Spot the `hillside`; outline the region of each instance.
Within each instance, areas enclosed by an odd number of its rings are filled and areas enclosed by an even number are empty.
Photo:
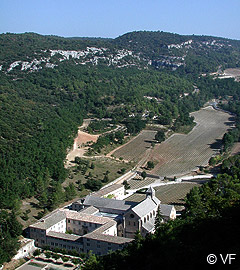
[[[80,182],[78,186],[71,184],[63,189],[62,184],[70,173],[64,166],[67,150],[71,148],[78,129],[84,118],[95,118],[99,125],[122,126],[124,131],[113,132],[100,137],[91,149],[90,154],[97,155],[105,148],[123,144],[124,135],[135,136],[150,122],[162,125],[171,132],[177,132],[186,126],[192,128],[194,124],[190,113],[199,109],[210,99],[218,98],[223,101],[222,107],[237,115],[237,128],[224,137],[222,150],[227,151],[239,137],[239,115],[240,85],[232,79],[221,80],[206,76],[199,77],[200,73],[210,72],[227,67],[239,66],[240,42],[226,39],[200,36],[183,36],[175,34],[159,32],[133,32],[114,39],[65,38],[53,36],[44,36],[33,33],[0,35],[0,210],[0,226],[4,229],[0,231],[0,239],[9,239],[0,243],[0,263],[9,259],[14,252],[21,229],[17,223],[16,216],[21,220],[28,218],[28,213],[22,213],[20,207],[23,199],[34,198],[36,208],[43,214],[56,208],[60,204],[73,198],[78,190],[86,187]],[[76,169],[100,188],[106,179],[92,179],[87,166],[79,161]]]
[[[181,72],[192,73],[203,73],[216,71],[220,65],[222,68],[231,67],[235,67],[239,66],[240,47],[240,41],[208,36],[185,36],[171,33],[139,31],[125,34],[115,39],[85,38],[65,38],[54,36],[44,36],[33,33],[17,34],[11,34],[9,33],[0,35],[0,64],[1,70],[10,74],[15,74],[17,70],[26,71],[36,71],[45,67],[50,68],[54,68],[64,61],[71,60],[76,64],[87,65],[101,65],[112,66],[120,68],[134,66],[141,68],[145,67],[165,68],[175,70],[179,68]]]

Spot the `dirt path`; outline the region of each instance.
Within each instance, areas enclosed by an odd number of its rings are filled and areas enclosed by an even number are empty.
[[[101,135],[92,135],[83,131],[82,130],[88,126],[91,121],[91,119],[85,119],[83,122],[82,127],[81,125],[78,129],[78,134],[76,138],[74,140],[73,148],[71,149],[67,155],[65,165],[66,168],[71,167],[72,165],[71,161],[74,161],[75,157],[83,157],[86,152],[88,148],[87,143],[94,142],[96,142],[98,138]]]

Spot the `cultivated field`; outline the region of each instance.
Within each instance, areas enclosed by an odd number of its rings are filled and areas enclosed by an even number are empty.
[[[150,172],[161,176],[176,176],[185,174],[197,169],[201,166],[207,165],[209,158],[219,151],[220,141],[225,132],[230,128],[233,123],[230,115],[224,112],[212,109],[212,107],[207,107],[191,114],[194,117],[197,124],[191,132],[187,135],[179,134],[175,134],[159,145],[156,145],[149,156],[148,160],[152,160],[158,165]]]
[[[176,209],[180,211],[180,205],[184,205],[184,197],[185,199],[187,193],[195,186],[199,186],[199,184],[198,183],[190,182],[189,183],[185,182],[183,183],[179,183],[167,185],[156,187],[154,188],[156,192],[156,197],[164,204],[170,204],[175,205]],[[145,194],[140,194],[136,193],[125,199],[128,201],[132,201],[139,202],[143,200],[146,196]]]
[[[220,74],[219,78],[235,78],[236,81],[240,81],[240,68],[228,68],[230,69],[225,69],[223,74]]]
[[[151,148],[151,143],[154,139],[155,137],[156,131],[148,130],[143,130],[142,132],[133,139],[126,144],[112,152],[113,157],[121,158],[120,157],[124,159],[124,160],[137,162],[143,158],[146,153],[147,150]]]
[[[155,182],[156,180],[155,178],[145,177],[147,178],[143,179],[134,178],[128,181],[129,186],[130,184],[130,189],[139,189],[143,187],[151,184]]]

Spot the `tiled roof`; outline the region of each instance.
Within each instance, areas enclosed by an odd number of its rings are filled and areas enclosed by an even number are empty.
[[[57,223],[65,219],[66,219],[66,215],[64,211],[60,210],[58,210],[48,215],[41,219],[36,223],[35,222],[32,226],[31,224],[30,227],[41,229],[47,230],[48,229]]]
[[[77,235],[63,233],[51,231],[47,233],[48,238],[49,237],[52,237],[66,240],[75,241],[81,238],[81,236]]]
[[[160,211],[163,216],[170,217],[171,212],[174,207],[173,205],[161,204],[160,207]]]
[[[88,206],[90,207],[83,208],[80,212],[79,210],[80,213],[89,214],[93,215],[99,212],[99,211],[96,207],[92,206]]]
[[[69,211],[65,211],[67,219],[71,219],[86,222],[101,224],[104,224],[110,221],[112,219],[105,217],[96,216],[89,214],[87,214],[79,212],[68,210]]]
[[[134,240],[134,239],[127,238],[123,237],[109,235],[98,233],[93,233],[95,232],[91,233],[83,236],[86,238],[102,241],[107,242],[118,244],[123,244],[128,243]]]
[[[156,204],[150,197],[147,197],[147,198],[134,207],[133,206],[132,211],[136,213],[139,217],[142,217],[146,215],[150,212],[155,209],[157,205]]]
[[[123,185],[119,184],[114,184],[112,185],[111,185],[96,192],[92,193],[92,196],[101,197],[102,197],[121,188],[124,188]]]
[[[148,221],[145,223],[143,223],[143,227],[147,232],[151,232],[154,228],[154,224],[152,222]]]
[[[83,204],[87,206],[90,205],[94,206],[98,208],[105,208],[119,210],[126,211],[136,204],[135,202],[130,202],[122,200],[118,200],[105,198],[95,197],[96,196],[87,195],[85,199]]]

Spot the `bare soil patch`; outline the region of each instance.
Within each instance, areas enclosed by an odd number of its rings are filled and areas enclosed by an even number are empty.
[[[70,167],[71,165],[71,161],[74,161],[75,157],[83,157],[86,152],[88,149],[87,143],[96,142],[99,136],[100,135],[92,135],[80,130],[81,126],[78,131],[78,134],[74,141],[73,149],[69,152],[66,158],[66,167]]]

